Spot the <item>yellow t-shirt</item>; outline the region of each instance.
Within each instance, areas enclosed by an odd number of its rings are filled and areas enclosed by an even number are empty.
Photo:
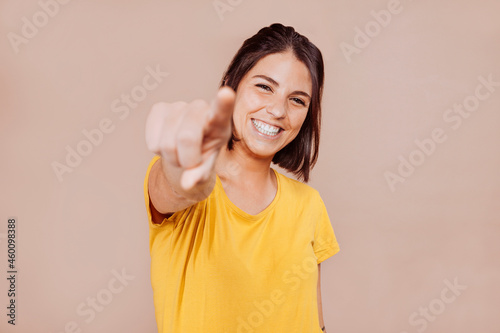
[[[152,166],[159,156],[155,156],[148,167],[144,185],[145,200],[149,221],[151,265],[151,276],[157,325],[159,333],[257,333],[261,332],[278,333],[320,333],[317,303],[318,264],[338,252],[339,247],[324,204],[318,192],[309,186],[280,174],[275,170],[278,186],[277,194],[271,204],[257,215],[250,215],[233,204],[226,195],[218,176],[213,191],[206,199],[167,218],[160,224],[153,224],[149,207],[148,178]]]

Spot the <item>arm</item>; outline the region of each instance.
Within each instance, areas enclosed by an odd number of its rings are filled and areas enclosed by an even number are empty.
[[[148,181],[148,186],[151,203],[151,210],[154,223],[160,223],[164,217],[167,217],[175,212],[186,208],[206,198],[213,189],[215,182],[215,173],[212,169],[210,173],[207,181],[200,182],[189,191],[183,191],[180,185],[180,180],[183,170],[179,168],[164,166],[163,159],[159,158],[152,167]]]
[[[318,274],[317,293],[318,310],[319,316],[319,320],[320,326],[321,328],[325,326],[324,324],[322,307],[321,290],[321,282],[320,284],[321,278],[321,264],[322,263],[318,264]],[[325,331],[326,333],[326,328]]]
[[[180,102],[174,103],[159,103],[154,105],[148,117],[146,124],[146,142],[149,149],[162,157],[151,167],[148,183],[148,189],[151,202],[151,210],[154,222],[159,223],[165,217],[190,206],[206,198],[214,187],[216,178],[214,168],[217,157],[221,148],[225,146],[231,135],[231,120],[235,95],[231,88],[223,88],[218,91],[216,101],[212,105],[200,100],[189,103]]]

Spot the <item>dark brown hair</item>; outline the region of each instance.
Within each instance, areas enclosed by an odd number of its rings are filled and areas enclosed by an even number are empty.
[[[321,119],[321,102],[324,79],[324,65],[322,55],[319,49],[305,37],[296,32],[293,27],[276,23],[257,31],[259,32],[245,41],[232,60],[223,76],[221,86],[227,85],[236,91],[241,80],[261,58],[271,54],[292,51],[295,57],[308,68],[312,82],[312,95],[307,115],[301,128],[296,138],[274,155],[272,162],[294,174],[304,181],[308,181],[310,172],[317,160],[319,146]],[[240,141],[235,137],[234,132],[228,144],[228,149],[232,150],[235,141]]]

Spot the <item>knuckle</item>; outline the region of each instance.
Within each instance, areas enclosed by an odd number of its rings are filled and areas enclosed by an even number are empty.
[[[194,131],[190,129],[184,129],[177,134],[177,142],[182,145],[194,145],[198,143],[200,136],[199,134]]]
[[[157,122],[161,121],[167,117],[171,108],[169,104],[164,102],[160,102],[153,105],[150,112],[148,116],[148,121],[151,122]]]
[[[205,100],[201,99],[194,99],[190,104],[191,107],[198,108],[204,108],[208,107],[208,103]]]
[[[170,103],[163,101],[159,101],[161,102],[158,102],[154,104],[153,103],[153,108],[165,108],[169,106],[170,104]]]
[[[151,112],[155,112],[155,113],[159,112],[163,112],[169,108],[169,103],[163,102],[158,102],[153,105],[151,109]]]
[[[168,142],[162,146],[163,151],[168,154],[175,154],[177,149],[176,148],[175,144]]]
[[[155,136],[149,133],[146,133],[146,137],[145,139],[148,150],[149,150],[156,153],[159,149],[158,140]]]
[[[156,143],[146,140],[146,145],[148,150],[154,153],[158,153],[159,150],[156,144]]]
[[[187,105],[187,103],[183,101],[178,101],[176,102],[175,102],[171,104],[172,108],[177,110],[185,108]]]
[[[176,101],[178,102],[171,103],[163,102],[159,102],[154,104],[151,109],[151,114],[159,115],[165,117],[173,114],[177,114],[180,110],[185,109],[187,103],[182,101]]]
[[[177,150],[176,147],[175,143],[174,141],[170,139],[165,139],[167,140],[162,140],[160,147],[161,151],[165,154],[170,155],[175,155]]]

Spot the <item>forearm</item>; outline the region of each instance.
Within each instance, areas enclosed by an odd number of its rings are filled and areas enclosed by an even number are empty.
[[[148,182],[150,199],[156,210],[163,214],[172,213],[179,211],[205,199],[211,192],[215,184],[215,170],[211,173],[207,181],[199,183],[191,189],[187,191],[182,188],[180,184],[181,175],[184,169],[164,164],[161,158],[152,166]]]
[[[317,293],[318,312],[319,318],[319,323],[321,328],[323,328],[325,326],[323,316],[322,302],[321,293],[321,264],[318,264],[318,274]]]

